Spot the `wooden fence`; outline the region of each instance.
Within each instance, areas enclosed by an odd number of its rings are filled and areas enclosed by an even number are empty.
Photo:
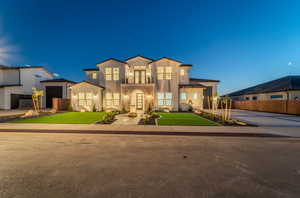
[[[63,111],[68,110],[68,106],[70,105],[70,99],[55,98],[51,99],[53,100],[53,107],[51,107],[57,111]]]
[[[257,100],[259,101],[234,101],[233,104],[233,108],[236,109],[248,110],[259,111],[277,113],[289,114],[300,115],[300,101],[290,100],[267,100],[261,101]]]

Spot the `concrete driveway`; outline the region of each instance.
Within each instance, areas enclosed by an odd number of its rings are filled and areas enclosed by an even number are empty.
[[[300,127],[300,116],[289,115],[263,112],[250,111],[242,110],[232,110],[232,118],[250,123],[260,126],[267,127]]]

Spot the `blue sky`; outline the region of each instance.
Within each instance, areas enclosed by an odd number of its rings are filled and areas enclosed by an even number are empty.
[[[1,0],[0,5],[0,63],[11,65],[43,65],[52,72],[58,73],[62,77],[72,80],[79,81],[85,79],[82,69],[95,67],[95,63],[111,57],[123,59],[139,54],[155,59],[165,56],[180,60],[193,66],[191,73],[192,77],[215,79],[221,80],[219,91],[223,94],[287,75],[300,75],[300,1],[294,0],[188,0],[154,0],[150,1],[132,0],[87,1],[71,0],[42,0]]]

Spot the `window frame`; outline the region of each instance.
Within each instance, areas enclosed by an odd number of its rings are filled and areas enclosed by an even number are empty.
[[[113,67],[112,76],[113,74],[113,79],[114,81],[118,81],[120,78],[120,69],[117,67]]]
[[[106,67],[105,70],[104,74],[105,72],[105,80],[109,81],[112,80],[112,68],[110,67]]]
[[[185,92],[180,92],[180,100],[187,100],[187,93]],[[183,96],[184,96],[184,97],[183,98]]]
[[[157,95],[157,102],[158,106],[172,106],[173,95],[172,92],[158,92]]]

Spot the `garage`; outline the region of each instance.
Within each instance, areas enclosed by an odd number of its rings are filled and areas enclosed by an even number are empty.
[[[52,108],[52,99],[55,98],[62,98],[63,87],[61,86],[46,86],[46,108]]]
[[[10,96],[11,102],[11,108],[9,109],[16,109],[20,108],[20,101],[23,101],[22,105],[22,109],[23,108],[27,106],[28,108],[32,107],[32,103],[31,101],[32,97],[31,95],[15,94],[11,94],[11,98]]]

